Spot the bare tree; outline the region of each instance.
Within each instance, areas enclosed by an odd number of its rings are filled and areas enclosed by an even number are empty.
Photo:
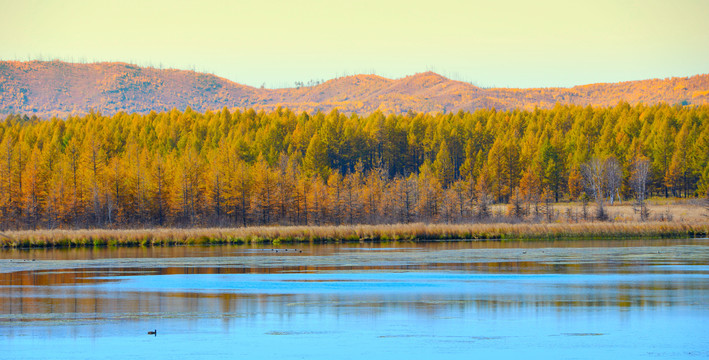
[[[570,206],[566,208],[566,216],[567,220],[569,223],[574,222],[578,222],[578,218],[577,214],[571,206]]]
[[[520,192],[519,187],[516,187],[512,195],[508,208],[508,215],[518,219],[522,219],[525,215],[525,208],[523,198]]]
[[[543,207],[543,211],[546,221],[550,224],[555,218],[553,203],[555,199],[553,193],[550,189],[546,188],[542,191]]]
[[[605,174],[605,162],[594,156],[588,163],[582,165],[582,172],[587,193],[597,202],[597,213],[596,217],[600,220],[607,220],[607,215],[604,206],[604,199],[606,183]]]
[[[648,219],[649,215],[649,211],[645,202],[646,196],[646,187],[650,169],[650,164],[648,159],[644,158],[634,160],[630,182],[636,197],[635,206],[635,211],[639,212],[641,220],[644,221]]]
[[[620,203],[620,188],[622,184],[622,170],[618,161],[615,156],[612,155],[606,159],[604,163],[604,172],[606,187],[606,194],[608,198],[611,206],[613,205],[615,197],[617,197]]]
[[[485,177],[481,176],[478,180],[476,187],[476,214],[479,219],[486,219],[490,217],[491,213],[490,204],[491,204],[491,200],[488,189],[488,185]]]
[[[411,222],[414,218],[415,214],[415,205],[418,201],[418,179],[415,175],[411,175],[405,179],[404,186],[405,193],[404,194],[404,200],[406,212],[405,213],[405,219],[407,223]]]
[[[490,206],[491,200],[490,202],[490,197],[486,192],[482,192],[478,194],[477,201],[477,217],[480,219],[485,219],[489,218],[491,214]]]

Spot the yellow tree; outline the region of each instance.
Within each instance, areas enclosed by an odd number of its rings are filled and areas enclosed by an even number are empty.
[[[295,201],[298,200],[296,183],[295,165],[286,154],[281,154],[278,165],[276,183],[276,202],[277,216],[280,223],[294,223],[296,215],[299,211],[297,208],[299,204]]]
[[[313,205],[310,206],[311,213],[310,217],[315,225],[320,225],[327,223],[329,212],[329,208],[328,187],[319,176],[315,176],[309,179],[311,182],[308,203]]]
[[[319,175],[323,179],[327,179],[331,173],[328,164],[327,145],[321,141],[318,135],[316,133],[311,140],[303,159],[303,173],[307,176]]]
[[[226,201],[227,187],[226,182],[228,177],[226,173],[229,171],[229,158],[227,144],[221,140],[219,146],[208,153],[207,157],[208,159],[207,163],[206,194],[207,202],[205,207],[208,213],[208,218],[212,224],[222,225],[224,220]]]
[[[539,203],[541,199],[542,186],[541,175],[541,165],[537,162],[533,162],[523,173],[520,183],[520,194],[527,206],[526,213],[530,213],[530,205],[534,203],[534,209],[535,215],[539,215],[540,210],[539,207]]]
[[[440,182],[433,172],[430,163],[426,162],[421,167],[418,178],[418,190],[419,196],[418,209],[419,216],[426,221],[435,221],[439,215],[442,192],[442,187]]]
[[[691,148],[693,147],[690,127],[691,127],[690,121],[686,121],[680,129],[675,138],[674,149],[666,177],[666,182],[671,186],[673,193],[678,192],[674,195],[680,195],[687,197],[689,190],[689,181],[691,170],[691,165],[692,161],[690,157],[692,154]]]
[[[296,177],[296,189],[294,194],[295,198],[297,213],[296,224],[309,225],[310,220],[309,215],[310,208],[309,207],[309,196],[311,189],[312,183],[310,179],[297,172]]]
[[[455,173],[453,162],[449,151],[447,142],[444,139],[441,143],[433,165],[434,170],[439,182],[444,186],[442,187],[446,187],[453,182]]]
[[[125,208],[124,204],[126,200],[124,179],[125,173],[121,159],[117,157],[112,157],[107,165],[106,184],[108,189],[106,202],[107,212],[107,221],[110,223],[119,224],[125,220]]]
[[[24,184],[23,193],[24,212],[28,223],[32,228],[37,228],[40,223],[45,210],[47,193],[47,188],[48,174],[46,168],[43,163],[43,158],[40,150],[34,147],[23,173]]]
[[[362,195],[364,199],[364,207],[363,211],[366,221],[371,224],[377,223],[383,212],[381,209],[381,202],[386,180],[385,170],[384,170],[383,166],[376,166],[368,172],[364,180],[364,192]]]
[[[193,225],[200,220],[201,208],[205,201],[204,184],[204,163],[194,148],[186,148],[183,154],[178,157],[178,161],[179,165],[177,169],[178,173],[176,177],[176,181],[179,185],[179,193],[177,195],[180,206],[181,219],[185,223]]]
[[[574,200],[578,198],[583,190],[583,179],[581,173],[578,168],[572,168],[569,173],[567,184],[569,194],[572,200]]]
[[[83,177],[83,168],[81,158],[81,152],[77,139],[72,138],[65,148],[66,163],[68,167],[70,178],[69,180],[71,188],[71,216],[75,225],[79,221],[83,211],[84,206]]]
[[[469,186],[466,180],[458,180],[450,186],[451,196],[454,196],[454,202],[456,206],[455,213],[456,211],[455,217],[460,221],[470,217],[470,204],[467,192]]]
[[[106,166],[106,154],[100,140],[93,132],[83,144],[82,155],[82,162],[87,166],[87,186],[88,194],[91,210],[91,217],[94,225],[101,225],[103,218],[103,212],[105,195],[101,189],[104,189]]]
[[[17,202],[16,198],[14,182],[15,178],[13,175],[15,167],[14,156],[14,142],[10,135],[5,135],[2,142],[0,145],[0,156],[2,159],[2,176],[1,181],[2,193],[0,199],[0,207],[2,223],[7,225],[15,221],[14,213],[15,203]]]
[[[360,195],[362,191],[363,177],[363,165],[360,161],[355,167],[354,171],[348,174],[347,175],[344,180],[344,209],[347,223],[352,224],[361,221],[361,215],[362,207]]]
[[[252,168],[254,179],[254,195],[252,205],[258,219],[261,224],[269,224],[273,222],[274,211],[276,207],[276,201],[277,181],[276,176],[272,173],[267,164],[263,155],[259,155],[257,161]]]
[[[491,190],[495,195],[496,200],[500,202],[506,201],[509,197],[513,188],[517,185],[517,180],[519,176],[519,148],[511,139],[507,139],[500,137],[495,140],[488,154],[486,166],[486,174],[488,178],[494,180],[490,182]]]
[[[163,157],[159,154],[157,154],[150,168],[150,175],[152,183],[153,213],[154,220],[158,225],[163,226],[166,222],[170,213],[170,195],[171,173]]]
[[[338,170],[333,170],[328,179],[327,183],[329,199],[329,203],[331,210],[332,220],[335,224],[339,224],[343,223],[344,207],[345,196],[344,192],[345,186],[342,175],[340,174]]]
[[[249,219],[250,208],[254,191],[254,174],[250,166],[243,161],[237,159],[232,162],[233,171],[228,183],[229,194],[227,198],[232,215],[235,222],[240,222],[242,226],[246,226]]]
[[[676,131],[674,125],[674,121],[669,114],[662,112],[659,118],[653,126],[653,135],[651,139],[651,146],[653,158],[652,164],[656,174],[662,176],[662,187],[664,188],[665,196],[669,197],[669,188],[671,187],[673,180],[669,171],[672,157],[674,150],[675,137]]]

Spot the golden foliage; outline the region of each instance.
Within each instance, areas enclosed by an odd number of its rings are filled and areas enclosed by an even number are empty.
[[[478,221],[510,214],[519,220],[558,219],[558,213],[549,211],[550,204],[584,197],[580,167],[594,158],[613,159],[616,172],[613,199],[626,199],[635,196],[629,185],[633,160],[645,156],[651,164],[647,195],[691,198],[705,193],[709,183],[709,105],[694,107],[659,105],[651,106],[622,104],[608,108],[557,106],[552,110],[514,111],[479,110],[471,113],[385,115],[379,111],[367,116],[346,115],[338,111],[297,114],[284,107],[268,112],[251,109],[244,111],[172,111],[144,115],[121,113],[109,117],[93,112],[85,116],[46,120],[13,115],[0,122],[0,229],[106,227],[296,225],[408,223],[412,222],[451,223]],[[493,207],[511,200],[516,203],[510,212]]]

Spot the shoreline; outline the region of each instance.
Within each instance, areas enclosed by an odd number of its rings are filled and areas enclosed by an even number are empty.
[[[416,271],[449,271],[457,269],[467,272],[476,271],[499,273],[501,264],[508,264],[514,268],[524,266],[539,273],[547,273],[550,268],[575,264],[600,271],[608,271],[609,267],[660,261],[666,263],[681,258],[689,264],[706,265],[709,258],[709,238],[695,239],[618,239],[596,240],[572,239],[561,241],[494,241],[494,247],[484,240],[478,241],[479,247],[470,242],[431,242],[427,243],[389,242],[382,251],[366,247],[372,244],[358,244],[366,248],[355,248],[353,243],[332,244],[328,251],[318,251],[323,244],[288,244],[303,251],[275,252],[267,244],[235,245],[112,248],[10,249],[0,253],[0,277],[13,273],[22,275],[3,281],[17,281],[23,277],[26,284],[45,284],[48,279],[55,281],[62,277],[64,283],[75,284],[74,277],[91,278],[98,276],[114,276],[122,271],[126,275],[209,274],[261,274],[307,272],[331,272],[337,268],[353,271],[383,271],[387,272]],[[214,248],[213,252],[204,252],[209,248]],[[450,247],[453,243],[462,245]]]
[[[591,239],[672,238],[700,238],[709,235],[709,220],[701,222],[598,222],[572,223],[516,223],[434,224],[346,225],[332,226],[269,226],[234,228],[188,228],[113,229],[41,230],[7,231],[0,238],[0,249],[39,248],[118,247],[157,247],[164,246],[201,245],[309,243],[335,243],[403,241],[417,242],[438,241],[510,240]]]

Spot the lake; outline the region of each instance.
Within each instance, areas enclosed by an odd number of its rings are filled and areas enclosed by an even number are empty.
[[[683,240],[501,241],[255,246],[0,250],[0,359],[173,359],[177,358],[322,359],[460,359],[465,357],[505,359],[534,358],[594,359],[603,358],[646,359],[707,359],[709,352],[709,239]]]

